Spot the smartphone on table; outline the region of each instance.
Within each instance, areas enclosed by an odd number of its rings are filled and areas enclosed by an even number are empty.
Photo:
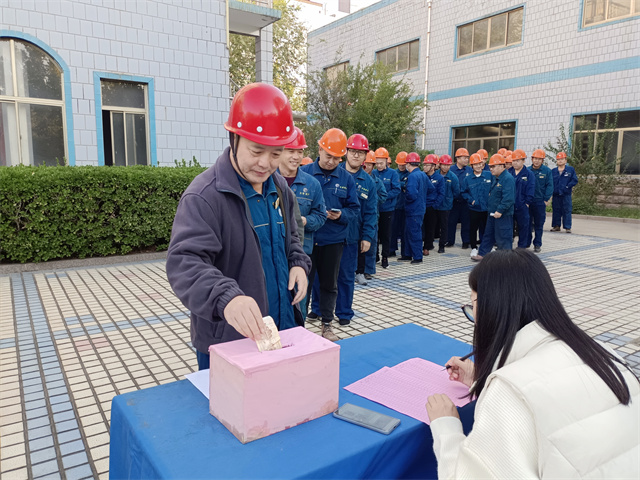
[[[401,423],[399,419],[383,414],[358,406],[348,403],[346,403],[333,412],[333,416],[342,420],[388,435]]]

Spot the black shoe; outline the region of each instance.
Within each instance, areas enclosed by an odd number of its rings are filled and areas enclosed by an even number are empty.
[[[350,319],[339,319],[339,324],[342,326],[346,326],[350,324]]]
[[[470,245],[468,244],[470,243],[463,243],[461,248],[464,249],[468,249]]]
[[[446,242],[445,247],[452,247],[455,245],[452,243],[447,243]]]
[[[366,280],[371,280],[373,279],[373,275],[366,273],[365,272],[364,276]]]
[[[439,247],[437,254],[438,253],[445,253],[445,251],[444,247]]]
[[[412,257],[410,256],[402,256],[398,258],[398,261],[408,261],[412,260]]]
[[[415,260],[411,260],[411,264],[419,264],[423,262],[423,261],[421,258],[420,260],[414,259]]]
[[[397,252],[394,251],[390,252],[389,257],[396,257],[396,253]]]
[[[312,320],[318,320],[319,318],[319,316],[313,312],[311,312],[307,315],[307,319]]]
[[[541,247],[539,246],[534,246],[534,252],[536,253],[540,253],[541,249]]]
[[[387,257],[383,257],[381,263],[382,268],[387,269],[389,264],[388,259]]]

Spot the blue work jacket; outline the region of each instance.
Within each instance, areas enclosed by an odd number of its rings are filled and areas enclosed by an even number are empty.
[[[535,194],[535,184],[536,180],[535,176],[528,168],[523,166],[520,172],[516,175],[515,169],[513,167],[509,169],[509,173],[515,178],[516,184],[516,191],[514,208],[518,209],[527,208],[533,201]]]
[[[506,169],[499,177],[495,177],[492,179],[492,183],[488,199],[488,212],[493,213],[497,211],[503,215],[513,215],[514,211],[515,195],[516,186],[515,178]]]
[[[304,236],[303,249],[306,254],[311,255],[313,248],[314,236],[315,232],[321,228],[326,221],[327,215],[324,199],[321,187],[318,181],[311,175],[298,169],[297,174],[291,188],[295,195],[299,206],[301,216],[306,217],[306,224],[304,228]]]
[[[300,167],[300,170],[313,176],[321,184],[326,209],[330,210],[334,208],[341,210],[341,217],[337,220],[327,219],[325,223],[315,234],[314,245],[322,246],[333,244],[344,243],[347,237],[348,224],[358,222],[360,211],[360,205],[357,197],[356,186],[352,176],[343,168],[336,168],[327,175],[323,172],[316,160],[311,164]]]
[[[387,192],[387,198],[380,209],[380,212],[390,212],[395,210],[396,202],[397,198],[401,191],[398,174],[394,169],[386,168],[382,172],[375,170],[373,171],[373,175],[379,178],[383,183]]]
[[[463,198],[467,201],[470,210],[482,212],[486,212],[488,208],[488,199],[489,193],[492,183],[492,176],[490,173],[483,170],[480,175],[476,175],[475,172],[468,176],[464,177],[461,187]]]
[[[377,199],[377,215],[379,218],[380,209],[386,200],[388,195],[386,189],[382,180],[376,176],[374,176],[372,171],[372,173],[370,176],[375,183],[376,187]]]
[[[403,171],[398,170],[397,172],[399,179],[401,190],[400,194],[398,195],[395,208],[398,210],[403,210],[405,206],[405,202],[406,184],[409,173],[406,169]]]
[[[359,221],[350,223],[348,229],[346,244],[352,244],[364,239],[372,244],[377,230],[378,208],[378,202],[376,184],[372,177],[361,169],[354,173],[348,172],[354,180],[356,185],[357,195],[360,205],[360,212]],[[343,168],[346,172],[346,163],[341,163],[338,168]]]
[[[453,164],[449,171],[456,175],[458,179],[460,187],[460,192],[454,199],[463,202],[464,200],[462,193],[462,188],[461,188],[463,180],[467,177],[473,174],[473,169],[468,166],[464,167],[461,169],[455,164]]]
[[[418,168],[416,168],[409,174],[406,185],[405,206],[405,214],[408,216],[423,216],[426,210],[427,190],[428,186],[433,189],[435,189],[428,180],[427,175]]]
[[[444,179],[440,173],[436,170],[434,170],[434,173],[428,177],[430,181],[435,188],[427,192],[427,208],[439,209],[440,206],[444,198],[445,192],[445,186]]]
[[[558,196],[571,195],[573,187],[579,182],[574,168],[568,165],[566,165],[561,175],[557,167],[552,170],[553,183],[554,189],[553,194]]]
[[[533,166],[529,167],[529,168],[536,178],[535,186],[534,202],[545,202],[549,201],[553,194],[553,176],[550,168],[542,164],[539,169],[534,169]]]
[[[443,211],[451,210],[453,206],[453,202],[455,198],[459,196],[460,192],[459,180],[457,176],[449,170],[446,175],[443,176],[443,182],[445,186],[444,191],[444,196],[442,201],[440,205],[437,209]]]

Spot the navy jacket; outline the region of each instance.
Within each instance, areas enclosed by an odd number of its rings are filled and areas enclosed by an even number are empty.
[[[458,179],[460,187],[460,193],[454,198],[459,202],[465,203],[465,200],[462,194],[462,185],[464,178],[465,178],[473,174],[473,169],[468,166],[464,167],[461,169],[455,164],[453,164],[449,171],[456,175]]]
[[[436,170],[434,170],[434,173],[428,177],[430,181],[435,188],[434,190],[429,190],[427,194],[427,208],[431,208],[438,209],[442,203],[445,193],[445,184],[444,179],[440,173]]]
[[[515,195],[515,178],[506,169],[498,178],[494,177],[492,180],[492,185],[489,193],[488,202],[488,212],[493,213],[497,211],[503,215],[513,215],[514,211]]]
[[[376,176],[370,174],[370,176],[375,183],[376,187],[377,199],[377,217],[379,217],[380,209],[385,202],[387,198],[387,193],[386,189],[382,180]]]
[[[534,169],[533,166],[529,167],[529,168],[536,178],[534,202],[545,202],[550,200],[553,194],[553,176],[550,168],[542,164],[539,169]]]
[[[314,233],[323,226],[326,221],[327,214],[321,187],[318,181],[312,176],[298,169],[297,175],[291,187],[296,197],[299,207],[301,216],[305,217],[307,222],[304,228],[304,235],[303,250],[310,256],[313,249]]]
[[[459,196],[460,192],[459,180],[457,176],[449,170],[446,175],[443,176],[445,188],[444,189],[444,196],[442,201],[440,205],[437,209],[442,211],[451,210],[453,206],[453,202],[455,198]]]
[[[406,169],[403,171],[398,170],[397,172],[399,179],[401,191],[397,198],[396,203],[396,207],[395,205],[396,210],[403,210],[405,206],[405,202],[406,184],[409,173]]]
[[[566,164],[565,167],[561,175],[557,167],[552,169],[553,183],[554,189],[553,194],[558,196],[571,195],[573,187],[579,182],[574,168]]]
[[[377,230],[378,208],[378,201],[375,180],[363,170],[361,169],[355,173],[348,172],[354,180],[356,185],[357,195],[360,205],[360,214],[358,222],[351,222],[348,227],[346,242],[348,244],[358,243],[361,239],[373,243]],[[341,163],[338,168],[343,168],[346,172],[346,163]]]
[[[311,164],[300,167],[302,171],[311,175],[320,183],[322,190],[327,211],[333,208],[340,209],[342,213],[338,220],[327,219],[325,223],[315,234],[314,244],[320,246],[342,243],[346,241],[348,224],[358,222],[360,213],[360,206],[357,196],[355,183],[351,175],[343,168],[337,167],[326,176],[320,167],[317,160]]]
[[[470,210],[481,212],[486,212],[488,207],[488,199],[489,193],[492,183],[492,175],[489,173],[483,170],[479,176],[473,173],[469,176],[465,176],[462,183],[461,188],[463,198],[467,201]]]
[[[182,195],[174,220],[166,264],[167,277],[175,294],[191,313],[191,343],[199,352],[208,353],[209,345],[244,338],[223,319],[223,312],[229,301],[240,295],[250,296],[256,301],[263,315],[267,315],[269,309],[265,276],[262,269],[262,256],[259,241],[250,218],[250,213],[235,171],[231,166],[228,147],[214,165],[196,177]],[[298,236],[294,212],[295,197],[280,174],[274,173],[273,180],[282,193],[287,228],[285,232],[285,247],[289,268],[300,265],[308,275],[312,263],[304,252]]]
[[[536,180],[535,176],[528,168],[523,166],[520,172],[516,175],[515,170],[513,167],[509,169],[509,173],[515,178],[516,184],[516,193],[514,206],[516,210],[529,207],[527,206],[532,204],[535,194],[535,184]]]
[[[428,177],[417,168],[410,173],[407,180],[405,200],[405,212],[406,216],[424,216],[426,209],[427,191],[428,185],[431,189],[435,189],[428,180]]]
[[[373,171],[373,175],[379,178],[383,183],[387,192],[387,199],[380,208],[380,212],[390,212],[395,210],[396,202],[397,198],[401,191],[398,173],[394,170],[388,167],[382,172],[375,170]]]

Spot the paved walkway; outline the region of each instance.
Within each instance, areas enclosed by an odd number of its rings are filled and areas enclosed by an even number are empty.
[[[0,275],[0,433],[1,437],[0,468],[3,480],[33,478],[108,478],[110,404],[114,395],[178,380],[196,368],[196,359],[190,344],[188,312],[174,296],[166,280],[164,260],[112,265],[81,267]],[[631,240],[546,232],[541,256],[551,274],[558,292],[571,318],[592,336],[613,346],[640,374],[640,243]],[[342,338],[412,322],[469,343],[472,337],[472,325],[463,316],[458,306],[468,301],[467,275],[472,267],[468,251],[453,247],[442,255],[432,253],[421,266],[392,261],[388,270],[380,270],[367,287],[357,286],[354,301],[356,317],[350,326],[336,329]],[[615,233],[620,224],[608,222],[607,234]],[[309,323],[310,330],[317,332],[319,327]],[[576,226],[573,232],[590,230]]]

